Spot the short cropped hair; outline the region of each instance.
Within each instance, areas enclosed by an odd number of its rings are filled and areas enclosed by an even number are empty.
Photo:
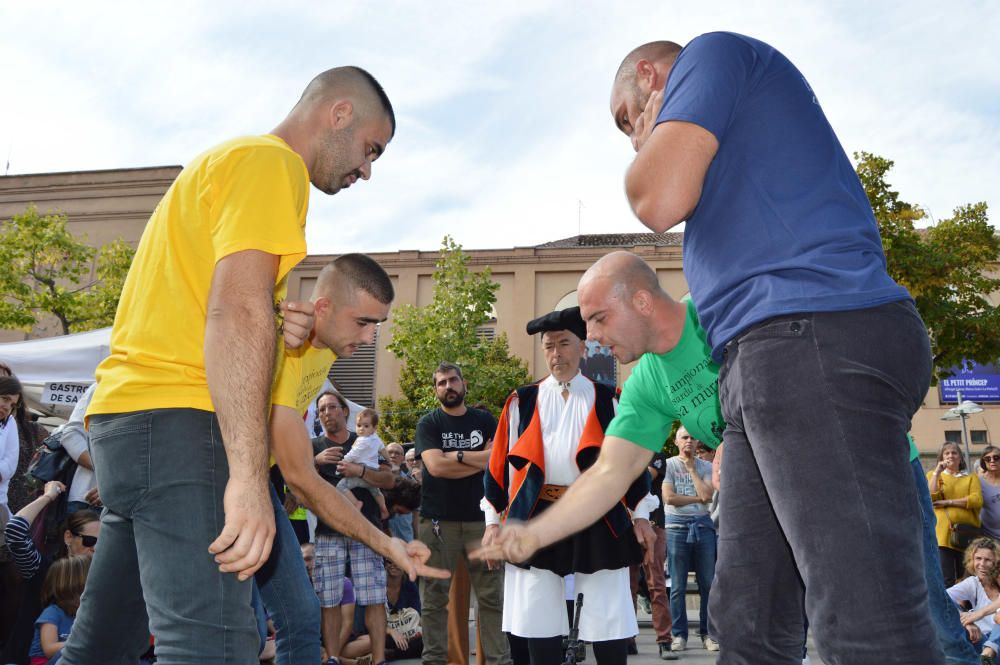
[[[380,107],[390,121],[392,136],[396,129],[396,121],[392,105],[383,87],[368,71],[356,66],[342,66],[329,69],[315,76],[306,87],[300,99],[299,104],[323,98],[333,91],[342,92],[358,85],[372,94]]]
[[[380,303],[387,305],[393,301],[395,294],[390,277],[380,265],[369,256],[357,252],[340,256],[325,266],[317,279],[317,292],[329,296],[337,289],[350,291],[363,290]]]
[[[436,383],[437,375],[447,373],[453,371],[457,374],[460,379],[465,380],[460,367],[455,364],[446,361],[442,361],[432,373],[432,383]]]
[[[327,396],[331,396],[335,398],[343,409],[348,409],[349,405],[346,399],[336,391],[328,390],[321,393],[316,399],[315,405],[318,409],[319,404],[322,399]]]

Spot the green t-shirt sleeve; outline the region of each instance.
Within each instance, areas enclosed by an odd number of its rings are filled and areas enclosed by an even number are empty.
[[[662,449],[673,423],[677,418],[676,412],[669,403],[656,399],[657,391],[656,383],[650,376],[649,368],[644,366],[645,361],[641,360],[623,386],[617,414],[606,430],[606,435],[618,437],[655,452]]]

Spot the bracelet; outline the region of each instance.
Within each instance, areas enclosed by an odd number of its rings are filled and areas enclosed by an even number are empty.
[[[363,479],[364,478],[367,467],[364,465],[362,465],[362,469],[359,478]]]

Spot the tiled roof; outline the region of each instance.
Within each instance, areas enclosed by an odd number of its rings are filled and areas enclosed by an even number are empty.
[[[669,246],[681,247],[684,233],[672,232],[665,233],[633,233],[611,234],[588,234],[574,236],[538,245],[535,248],[603,247],[632,247],[640,245]]]

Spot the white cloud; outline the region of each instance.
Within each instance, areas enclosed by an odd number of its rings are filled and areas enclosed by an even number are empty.
[[[904,3],[716,2],[700,7],[652,0],[620,3],[554,1],[525,3],[311,3],[295,7],[269,2],[86,3],[44,6],[6,4],[0,7],[1,45],[0,159],[11,151],[11,173],[145,166],[186,162],[208,146],[237,134],[268,131],[285,115],[310,77],[326,67],[350,62],[365,66],[383,82],[396,107],[400,131],[370,180],[332,199],[314,191],[309,236],[312,251],[435,249],[446,232],[470,248],[527,245],[576,234],[580,200],[582,232],[639,231],[622,194],[622,175],[631,155],[628,144],[614,129],[607,110],[608,85],[619,60],[634,45],[661,37],[683,42],[710,29],[731,29],[769,41],[787,54],[810,80],[847,151],[870,150],[897,161],[891,179],[904,199],[922,204],[942,219],[957,205],[981,199],[1000,206],[1000,74],[990,53],[1000,29],[1000,9],[985,1],[946,6],[926,0]]]

